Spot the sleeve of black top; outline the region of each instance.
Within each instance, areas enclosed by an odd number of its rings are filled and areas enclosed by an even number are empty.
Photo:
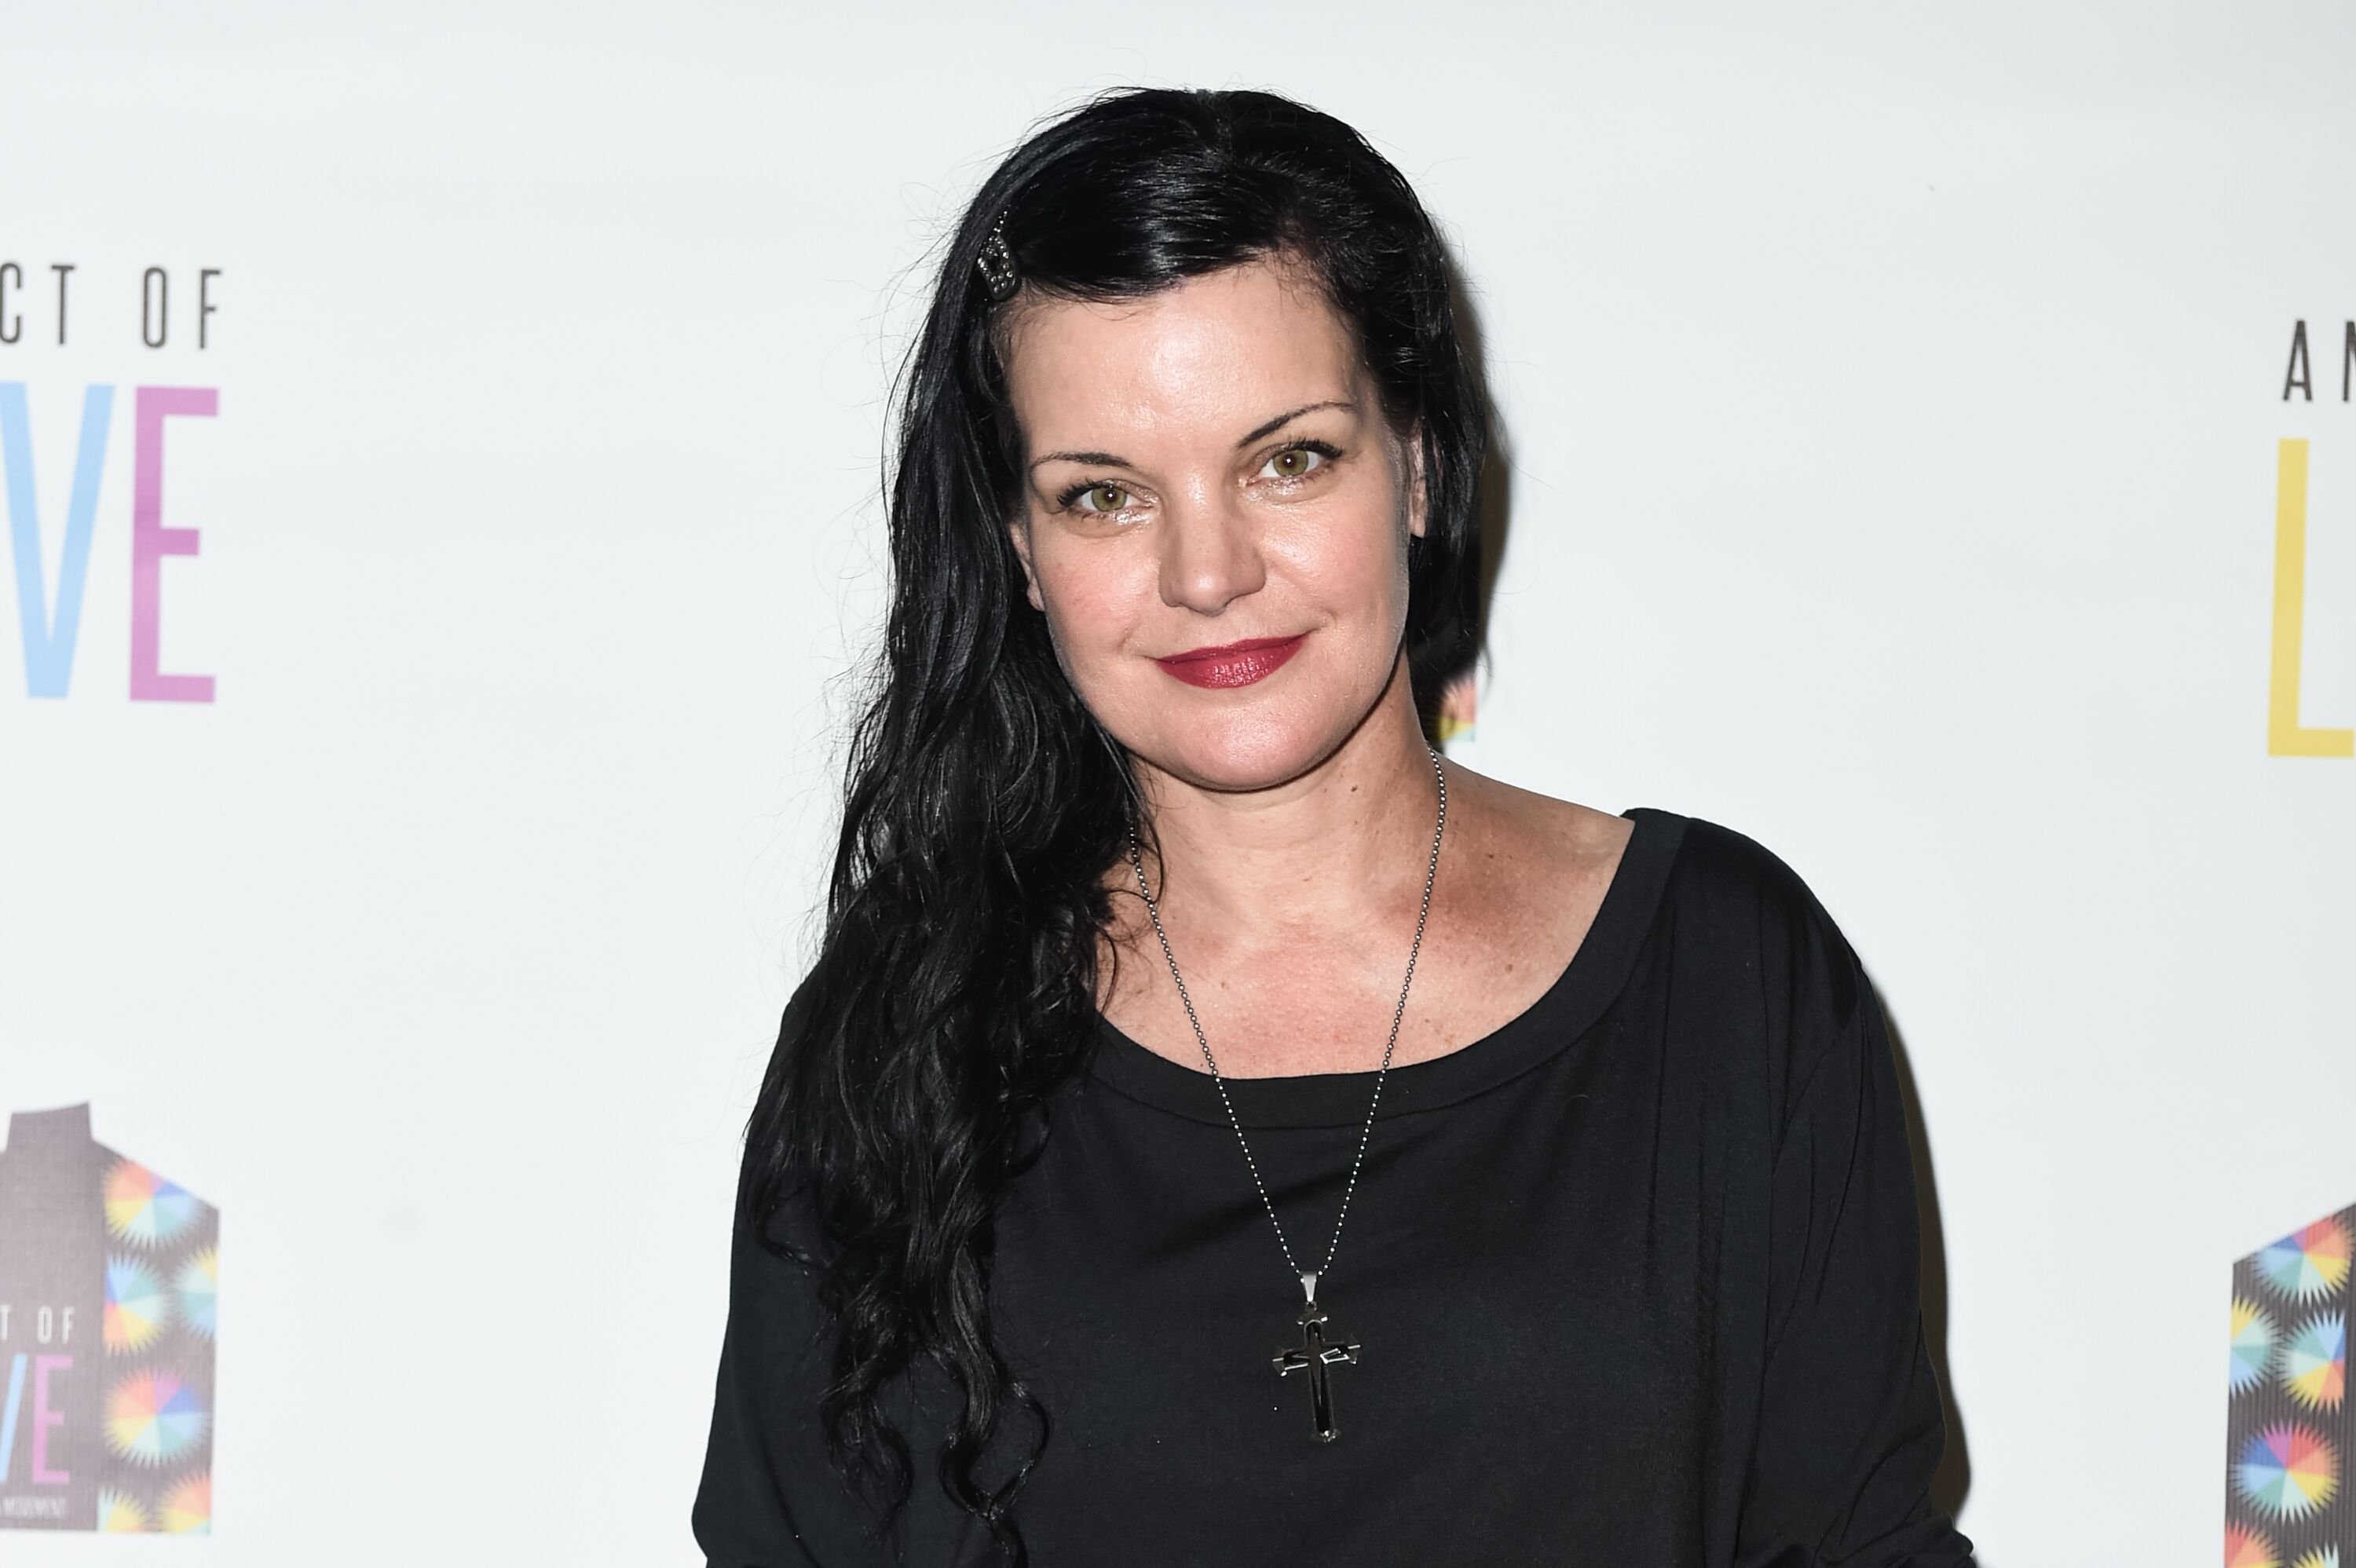
[[[744,1216],[743,1185],[750,1162],[741,1170],[731,1253],[729,1309],[719,1364],[706,1457],[691,1518],[694,1536],[711,1568],[863,1568],[894,1561],[832,1474],[816,1413],[828,1366],[813,1281],[797,1264],[763,1245]],[[798,1022],[798,1009],[788,1004],[780,1036]]]
[[[1972,1547],[1927,1496],[1943,1448],[1942,1405],[1921,1328],[1916,1206],[1910,1150],[1892,1055],[1879,1003],[1851,949],[1805,892],[1791,948],[1781,1134],[1773,1155],[1766,1362],[1757,1438],[1734,1559],[1745,1568],[1870,1568],[1969,1564]]]

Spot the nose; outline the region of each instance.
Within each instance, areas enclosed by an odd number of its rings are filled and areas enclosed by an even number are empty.
[[[1232,602],[1258,591],[1266,581],[1265,564],[1252,522],[1235,503],[1214,497],[1196,497],[1168,511],[1161,542],[1159,589],[1165,603],[1215,616]]]

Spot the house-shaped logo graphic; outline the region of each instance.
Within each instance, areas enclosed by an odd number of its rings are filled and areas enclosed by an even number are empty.
[[[0,1528],[203,1533],[210,1525],[219,1212],[178,1186],[92,1140],[88,1105],[12,1115],[0,1157]]]
[[[2350,1498],[2346,1466],[2356,1445],[2356,1414],[2348,1399],[2347,1353],[2350,1316],[2351,1238],[2356,1238],[2356,1205],[2289,1233],[2233,1265],[2224,1560],[2232,1568],[2356,1568],[2356,1504]]]

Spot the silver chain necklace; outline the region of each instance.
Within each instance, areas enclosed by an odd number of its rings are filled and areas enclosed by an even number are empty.
[[[1301,1282],[1306,1301],[1299,1318],[1303,1344],[1280,1350],[1271,1360],[1280,1377],[1302,1370],[1308,1372],[1318,1441],[1331,1442],[1339,1435],[1333,1415],[1327,1368],[1357,1361],[1359,1343],[1324,1339],[1325,1314],[1316,1298],[1319,1278],[1329,1272],[1361,1169],[1403,1018],[1428,918],[1445,827],[1447,799],[1445,773],[1439,753],[1427,748],[1438,785],[1438,814],[1413,943],[1357,1149],[1352,1162],[1342,1203],[1323,1262],[1317,1270],[1303,1270],[1291,1250],[1191,999],[1147,880],[1134,827],[1130,834],[1129,860],[1178,994],[1286,1261]]]

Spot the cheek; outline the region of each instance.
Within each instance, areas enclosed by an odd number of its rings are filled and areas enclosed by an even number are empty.
[[[1034,550],[1033,568],[1052,634],[1066,662],[1076,673],[1091,663],[1118,652],[1129,641],[1157,592],[1152,560],[1142,550],[1119,548],[1109,541],[1051,540],[1041,531],[1041,548]]]
[[[1304,597],[1336,618],[1356,621],[1389,619],[1395,611],[1402,614],[1407,584],[1407,540],[1388,496],[1374,495],[1325,509],[1270,532],[1265,548],[1279,573]]]

